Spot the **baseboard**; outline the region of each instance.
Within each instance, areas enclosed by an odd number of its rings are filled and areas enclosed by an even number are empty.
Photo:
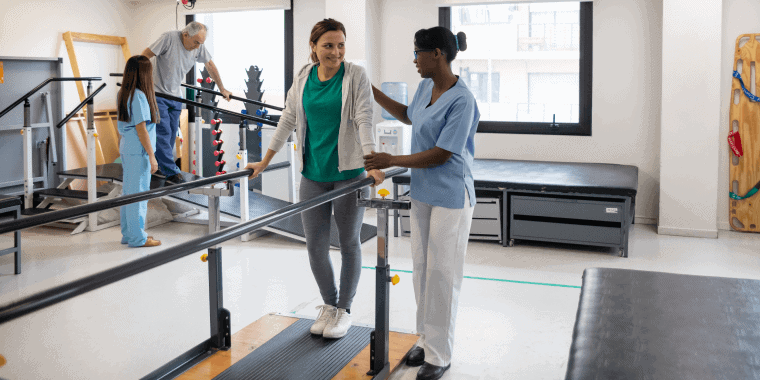
[[[718,222],[718,229],[721,230],[725,230],[729,231],[733,230],[729,222]]]
[[[634,220],[634,224],[651,225],[656,225],[657,223],[657,219],[653,218],[635,217]]]
[[[663,235],[682,236],[689,237],[708,238],[712,238],[714,239],[718,237],[718,230],[704,230],[672,227],[668,227],[658,226],[658,234]]]

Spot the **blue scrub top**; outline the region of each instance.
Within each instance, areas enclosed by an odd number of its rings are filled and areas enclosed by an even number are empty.
[[[431,79],[424,79],[419,85],[412,101],[407,110],[407,116],[412,122],[412,154],[438,147],[453,153],[450,159],[440,166],[423,169],[411,169],[411,198],[431,205],[460,210],[464,206],[466,189],[469,195],[471,206],[475,205],[476,201],[474,187],[474,181],[471,170],[474,158],[474,139],[480,115],[474,96],[460,78],[454,86],[441,95],[433,105],[427,107],[431,100],[434,83]]]
[[[151,122],[151,116],[150,107],[145,94],[137,88],[134,93],[134,99],[128,100],[130,114],[131,118],[129,122],[118,121],[117,126],[119,132],[122,136],[119,149],[121,154],[147,154],[139,139],[135,126],[142,122],[146,122],[146,128],[149,135],[153,151],[155,152],[156,148],[156,124]]]

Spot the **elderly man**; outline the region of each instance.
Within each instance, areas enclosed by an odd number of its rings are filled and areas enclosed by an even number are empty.
[[[181,31],[170,31],[162,34],[160,38],[143,51],[142,55],[150,58],[155,57],[153,68],[153,78],[155,92],[182,97],[181,84],[187,72],[193,68],[195,62],[204,63],[211,77],[217,84],[220,91],[228,101],[231,93],[225,89],[217,69],[212,60],[210,54],[204,45],[207,33],[207,26],[198,22],[191,22]],[[160,115],[160,122],[156,129],[157,140],[155,154],[161,173],[166,176],[168,181],[175,183],[185,182],[174,160],[174,147],[179,125],[179,118],[182,108],[182,103],[156,97],[156,100]]]

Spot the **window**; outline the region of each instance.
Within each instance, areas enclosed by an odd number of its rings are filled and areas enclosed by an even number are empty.
[[[286,25],[285,10],[255,10],[251,11],[199,14],[195,15],[197,21],[206,24],[211,31],[205,43],[221,75],[225,87],[236,96],[245,98],[249,87],[245,84],[249,79],[248,71],[253,65],[261,70],[263,101],[272,105],[284,107],[286,89],[283,79],[286,75],[286,70],[285,32]],[[240,25],[249,25],[252,20],[256,20],[256,29],[267,31],[267,43],[247,44],[252,37],[241,31]],[[245,107],[242,102],[233,100],[229,102],[223,101],[218,102],[218,107],[238,112]],[[204,64],[197,64],[198,75],[204,68]],[[278,111],[269,110],[271,114],[278,114]]]
[[[440,7],[439,23],[456,33],[463,30],[468,36],[468,50],[459,53],[456,60],[452,62],[452,69],[475,95],[481,115],[478,132],[565,135],[591,135],[591,72],[592,2],[558,2],[554,3],[494,4]]]

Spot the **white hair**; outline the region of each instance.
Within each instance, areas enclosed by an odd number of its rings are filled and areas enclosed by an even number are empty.
[[[202,30],[207,31],[207,26],[199,22],[194,21],[190,23],[182,30],[183,33],[187,33],[190,37],[194,36],[199,32]]]

